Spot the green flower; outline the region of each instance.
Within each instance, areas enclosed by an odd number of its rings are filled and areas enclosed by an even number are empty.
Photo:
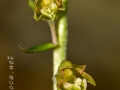
[[[94,85],[95,86],[96,84],[93,78],[88,74],[84,72],[84,71],[86,67],[86,65],[80,65],[72,64],[70,61],[64,60],[61,64],[58,69],[58,72],[56,76],[57,85],[57,89],[60,90],[86,90],[87,86],[87,82],[88,82]]]
[[[61,1],[63,0],[35,0],[34,5],[34,19],[38,21],[38,20],[42,19],[43,20],[53,20],[58,17],[61,13],[62,12],[65,10],[65,6],[63,2]]]

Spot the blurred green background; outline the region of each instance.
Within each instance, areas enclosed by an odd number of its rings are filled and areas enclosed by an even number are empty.
[[[120,90],[120,33],[120,0],[69,0],[69,4],[68,6],[69,10],[68,15],[69,33],[68,40],[67,59],[77,64],[83,64],[87,65],[86,72],[90,74],[95,80],[97,84],[96,88],[88,83],[88,90]],[[38,44],[42,44],[44,43],[51,42],[51,37],[49,27],[46,22],[42,21],[36,22],[33,18],[33,12],[28,6],[27,0],[0,0],[0,90],[9,90],[9,75],[11,74],[11,70],[9,68],[9,64],[7,56],[13,56],[14,60],[14,86],[15,90],[52,90],[52,50],[45,51],[40,53],[28,54],[22,53],[19,49],[17,45],[20,45],[25,48]]]

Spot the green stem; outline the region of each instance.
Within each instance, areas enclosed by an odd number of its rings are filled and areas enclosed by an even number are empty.
[[[58,33],[57,31],[58,37],[58,43],[59,47],[55,49],[54,48],[53,55],[53,76],[55,76],[58,70],[59,65],[60,65],[63,60],[66,60],[66,52],[67,38],[67,32],[68,34],[67,27],[67,13],[66,10],[63,14],[58,20],[57,26],[59,27],[57,29]],[[57,90],[56,85],[54,82],[53,90]]]
[[[67,37],[68,33],[67,28],[67,10],[65,10],[62,14],[57,20],[57,29],[55,26],[55,22],[53,21],[48,21],[48,23],[50,27],[51,31],[53,45],[54,44],[59,46],[53,50],[53,79],[57,73],[58,69],[58,68],[63,60],[66,60],[66,56],[67,42]],[[53,85],[53,90],[57,90],[56,83],[55,81]],[[67,0],[63,0],[66,5],[67,7]],[[56,32],[57,30],[57,34]]]

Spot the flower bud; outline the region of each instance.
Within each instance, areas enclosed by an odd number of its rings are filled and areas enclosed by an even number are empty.
[[[73,73],[70,69],[65,69],[64,71],[64,75],[67,77],[71,76]]]
[[[43,7],[48,7],[52,4],[50,3],[53,3],[53,0],[42,0],[41,5]]]

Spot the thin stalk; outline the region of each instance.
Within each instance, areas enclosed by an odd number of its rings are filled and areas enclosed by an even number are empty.
[[[55,23],[54,21],[48,21],[49,26],[51,31],[52,41],[54,45],[58,45],[57,36],[56,30]]]

